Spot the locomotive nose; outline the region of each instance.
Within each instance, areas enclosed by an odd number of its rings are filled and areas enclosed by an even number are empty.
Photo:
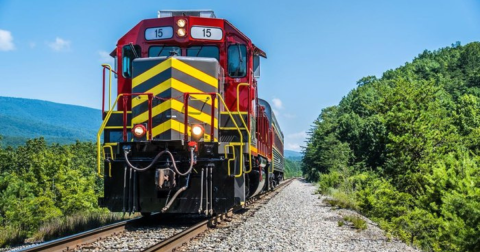
[[[137,59],[133,61],[132,93],[153,93],[154,97],[151,112],[148,105],[148,97],[139,95],[132,98],[132,125],[146,125],[151,115],[152,121],[152,140],[163,140],[210,141],[217,141],[216,137],[218,133],[218,102],[213,100],[209,94],[216,94],[218,91],[220,68],[217,60],[206,58],[174,57],[156,57],[144,59]],[[136,141],[141,141],[146,139],[137,138]]]

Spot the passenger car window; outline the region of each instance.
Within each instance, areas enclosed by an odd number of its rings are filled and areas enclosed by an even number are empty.
[[[219,51],[218,47],[214,46],[192,46],[187,49],[187,56],[194,57],[203,57],[216,58],[218,62],[219,60]]]
[[[175,55],[181,56],[181,49],[180,47],[172,46],[153,46],[149,48],[148,58],[149,57],[153,57],[168,56],[172,55],[173,52],[177,54]]]
[[[134,45],[135,52],[132,51],[132,46],[128,45],[127,45],[123,47],[122,52],[122,57],[123,55],[122,62],[122,73],[123,77],[127,78],[131,78],[132,74],[132,61],[136,58],[136,54],[139,58],[141,55],[141,50],[140,46],[136,45]]]
[[[237,44],[233,44],[235,45],[230,45],[228,48],[228,73],[230,77],[243,77],[246,75],[247,71],[247,66],[246,47],[245,45]]]

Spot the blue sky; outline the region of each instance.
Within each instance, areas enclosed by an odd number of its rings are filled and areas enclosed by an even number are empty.
[[[336,1],[332,0],[261,1],[257,0],[233,1],[228,0],[216,1],[135,1],[109,0],[61,1],[57,0],[41,1],[0,0],[0,96],[24,97],[97,108],[101,107],[101,64],[110,60],[106,55],[114,49],[117,39],[142,19],[155,18],[159,9],[213,9],[218,17],[228,19],[267,53],[269,59],[262,61],[262,76],[259,83],[260,95],[273,104],[284,133],[286,149],[299,150],[313,121],[317,118],[322,108],[337,104],[355,85],[357,80],[368,75],[380,76],[385,71],[399,66],[412,59],[425,49],[435,50],[459,41],[463,44],[480,40],[480,0],[398,0],[394,1],[376,0],[361,1],[355,0]]]

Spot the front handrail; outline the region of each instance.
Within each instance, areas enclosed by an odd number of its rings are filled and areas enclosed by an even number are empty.
[[[111,102],[111,96],[112,78],[112,72],[115,74],[117,74],[117,72],[113,70],[109,64],[102,64],[103,70],[103,76],[102,81],[103,81],[102,100],[102,119],[104,118],[105,106],[105,72],[108,68],[109,72],[109,86],[108,105],[108,110],[110,110]]]
[[[189,109],[188,111],[190,95],[208,95],[210,96],[212,100],[211,113],[211,120],[210,124],[211,128],[210,133],[210,141],[212,142],[214,141],[215,115],[215,97],[217,93],[184,93],[184,107],[185,111],[184,124],[184,139],[187,143],[188,139],[188,119]]]
[[[103,147],[104,160],[106,157],[105,147],[106,149],[107,147],[110,151],[110,157],[112,161],[114,160],[112,144],[105,144]],[[111,162],[109,162],[109,177],[113,177],[111,175]]]
[[[250,84],[248,83],[241,83],[237,85],[237,111],[241,119],[246,131],[247,131],[248,135],[248,139],[249,159],[249,168],[251,168],[247,171],[245,171],[246,174],[250,173],[252,171],[253,167],[251,156],[251,149],[250,151],[251,145],[251,134],[249,129],[243,118],[242,114],[240,112],[239,97],[239,92],[240,86],[250,86]],[[248,100],[250,103],[250,90],[248,90]],[[248,115],[247,117],[247,122],[248,120]]]
[[[212,113],[211,118],[212,116],[211,129],[211,139],[214,139],[213,130],[214,126],[214,115],[215,99],[217,96],[224,106],[224,108],[228,113],[238,132],[240,137],[240,144],[231,143],[230,146],[244,146],[243,135],[232,113],[228,108],[222,96],[218,93],[211,92],[213,93],[184,93],[185,117],[185,127],[184,134],[185,134],[184,138],[186,142],[188,139],[188,126],[187,122],[188,118],[188,98],[192,95],[210,95],[212,98]],[[239,174],[233,174],[237,178],[243,176],[243,149],[240,152],[240,163],[241,165]],[[228,174],[230,177],[231,171],[230,166],[230,162],[228,162]],[[225,150],[225,158],[227,158],[227,154]]]
[[[238,132],[240,136],[240,144],[233,144],[232,142],[232,145],[235,145],[244,146],[243,137],[243,135],[231,112],[225,102],[222,96],[218,93],[215,94],[217,95],[224,106],[224,108],[228,113]],[[241,150],[240,153],[240,165],[241,165],[240,169],[240,173],[237,175],[233,175],[237,178],[242,176],[243,174],[243,150]],[[230,177],[231,170],[230,172],[230,167],[228,167],[228,174]],[[228,153],[225,153],[225,157],[227,154]]]
[[[243,146],[243,144],[235,143],[231,143],[224,146],[225,158],[227,158],[227,164],[228,170],[227,168],[228,174],[229,177],[231,173],[230,162],[235,160],[236,159],[235,150],[235,146]],[[228,147],[232,147],[232,158],[228,159],[227,152]],[[242,174],[241,171],[240,172],[238,176],[239,178]],[[234,174],[235,177],[237,177],[237,174]],[[243,169],[239,169],[241,170]]]
[[[101,172],[101,144],[100,139],[103,132],[112,114],[114,109],[120,98],[124,99],[123,122],[123,139],[126,143],[127,139],[126,125],[127,121],[127,98],[134,95],[140,96],[144,95],[148,95],[149,110],[148,129],[148,135],[147,139],[152,139],[152,107],[153,93],[125,93],[123,94],[119,94],[104,119],[97,134],[97,171],[99,176],[102,177]]]

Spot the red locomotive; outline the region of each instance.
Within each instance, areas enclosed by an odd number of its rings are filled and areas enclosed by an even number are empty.
[[[104,197],[99,200],[101,204],[116,212],[126,212],[199,213],[209,215],[226,212],[234,206],[243,205],[246,199],[276,186],[283,178],[283,135],[268,102],[258,98],[257,79],[260,73],[260,57],[266,58],[266,54],[252,43],[250,39],[226,20],[216,18],[213,11],[159,11],[159,18],[143,20],[118,40],[117,46],[111,55],[115,61],[115,70],[104,64],[104,96],[102,114],[104,121],[98,135],[98,172],[104,179]],[[111,73],[117,76],[117,99],[111,104]],[[104,159],[104,170],[101,169],[101,152]],[[110,84],[105,95],[106,78]],[[103,147],[100,138],[103,133]]]

